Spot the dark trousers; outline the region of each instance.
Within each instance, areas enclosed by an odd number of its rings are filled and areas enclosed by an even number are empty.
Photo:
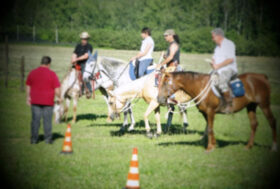
[[[32,105],[31,108],[32,113],[31,130],[31,142],[37,142],[39,133],[40,123],[41,118],[43,117],[44,134],[44,138],[46,142],[50,142],[52,139],[52,120],[53,110],[53,106],[37,105]]]

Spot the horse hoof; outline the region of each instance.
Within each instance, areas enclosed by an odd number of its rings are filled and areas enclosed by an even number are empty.
[[[149,139],[152,139],[153,138],[153,134],[151,132],[147,132],[146,135]]]
[[[106,120],[107,123],[111,123],[112,121],[112,119],[108,118]]]
[[[210,153],[214,151],[215,147],[208,147],[205,152],[208,153]]]
[[[158,138],[162,135],[159,133],[158,133],[154,134],[155,139],[156,138]]]
[[[129,127],[128,130],[129,132],[134,131],[134,127]]]

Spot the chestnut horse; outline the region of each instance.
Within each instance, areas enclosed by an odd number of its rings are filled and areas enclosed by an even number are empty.
[[[272,131],[273,139],[272,150],[277,152],[276,129],[276,121],[271,110],[270,105],[270,87],[268,79],[266,75],[253,73],[244,73],[246,74],[238,75],[239,79],[243,82],[245,91],[246,92],[244,96],[233,99],[233,112],[237,112],[241,110],[246,107],[251,126],[251,135],[246,148],[249,149],[253,146],[255,134],[258,124],[256,117],[256,110],[257,106],[259,106],[268,120]],[[193,72],[174,72],[172,73],[164,73],[164,76],[160,83],[159,88],[158,102],[161,104],[166,104],[167,98],[172,94],[181,89],[188,94],[193,98],[199,95],[200,93],[205,87],[209,81],[211,76],[209,74],[205,74]],[[216,142],[213,129],[214,125],[214,118],[216,113],[224,113],[220,105],[221,102],[219,98],[210,90],[206,97],[196,106],[203,115],[207,123],[208,144],[207,149],[207,153],[215,148]],[[199,102],[199,98],[195,100]]]

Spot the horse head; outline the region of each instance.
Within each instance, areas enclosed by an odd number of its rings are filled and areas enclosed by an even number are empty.
[[[85,65],[85,69],[83,75],[83,79],[85,82],[89,82],[90,80],[94,78],[95,74],[99,71],[95,68],[97,68],[97,60],[98,52],[96,51],[93,56],[90,52],[88,52],[89,56],[89,57]]]
[[[64,107],[62,103],[58,101],[56,101],[54,105],[54,109],[53,110],[55,123],[59,124],[61,122],[64,112]]]
[[[122,100],[120,96],[115,95],[113,91],[109,91],[108,89],[107,93],[108,91],[108,97],[109,95],[108,102],[109,106],[111,110],[110,114],[110,118],[113,120],[120,117],[120,113],[123,112],[128,105],[126,100]]]
[[[162,72],[159,76],[160,79],[158,89],[159,87],[159,91],[157,99],[159,104],[164,105],[168,104],[167,103],[167,100],[170,96],[176,92],[175,87],[175,83],[173,81],[173,75],[170,73],[166,72]]]

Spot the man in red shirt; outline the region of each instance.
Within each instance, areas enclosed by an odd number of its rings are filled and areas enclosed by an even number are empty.
[[[60,101],[60,83],[56,74],[50,68],[51,58],[47,56],[44,56],[41,61],[41,66],[31,71],[28,76],[26,82],[26,102],[29,106],[31,105],[32,116],[31,127],[31,144],[36,144],[38,141],[38,136],[40,125],[41,116],[42,118],[43,116],[44,132],[45,143],[52,144],[52,120],[54,100],[55,94]]]

